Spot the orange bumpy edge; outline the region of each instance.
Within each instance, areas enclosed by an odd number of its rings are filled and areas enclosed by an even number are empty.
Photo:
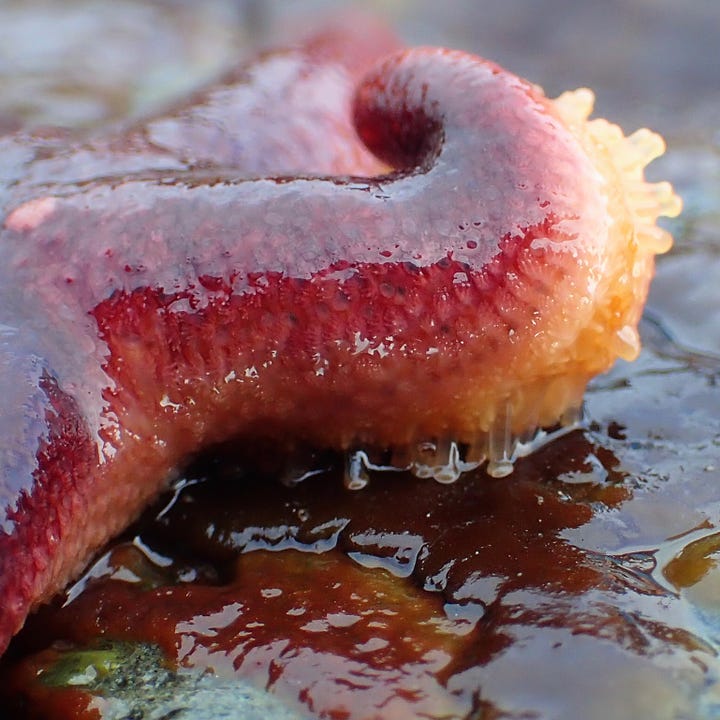
[[[590,119],[596,97],[587,87],[561,94],[552,102],[562,121],[579,140],[607,182],[609,205],[608,209],[615,222],[622,226],[614,233],[616,238],[633,256],[631,269],[624,283],[628,292],[628,302],[624,303],[615,298],[598,311],[606,315],[598,320],[606,329],[615,327],[614,337],[610,338],[608,349],[618,357],[627,360],[635,360],[640,349],[637,327],[647,294],[647,289],[654,272],[654,256],[669,251],[673,242],[671,234],[656,224],[660,216],[675,217],[681,212],[682,202],[669,182],[648,182],[645,178],[645,167],[666,151],[665,141],[660,135],[646,128],[642,128],[626,136],[620,127],[602,118]]]

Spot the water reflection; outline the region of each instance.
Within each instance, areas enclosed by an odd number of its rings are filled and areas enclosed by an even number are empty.
[[[134,541],[122,541],[89,572],[64,608],[45,612],[25,636],[31,646],[37,633],[85,644],[100,636],[156,642],[184,665],[250,679],[300,708],[351,708],[350,717],[370,717],[368,708],[391,700],[401,708],[398,717],[413,717],[420,709],[432,717],[492,717],[501,710],[509,716],[616,718],[696,716],[711,702],[718,668],[715,623],[718,602],[706,588],[717,587],[717,531],[709,519],[694,531],[675,538],[635,511],[650,498],[685,520],[672,480],[648,494],[647,482],[630,471],[626,456],[615,449],[633,445],[598,433],[577,431],[519,462],[511,478],[492,479],[477,471],[448,486],[395,473],[376,474],[360,493],[344,490],[339,469],[310,477],[293,488],[277,483],[264,453],[262,468],[238,470],[232,455],[220,453],[194,469],[195,478],[140,523]],[[374,677],[373,695],[359,677]],[[410,686],[423,689],[410,699],[404,695]],[[629,543],[629,525],[635,526],[634,546]],[[608,698],[601,688],[614,688]]]

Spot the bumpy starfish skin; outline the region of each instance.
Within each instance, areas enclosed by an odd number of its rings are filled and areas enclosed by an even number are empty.
[[[11,180],[23,170],[29,179],[6,187],[0,275],[0,388],[4,399],[0,423],[0,598],[0,649],[19,628],[30,610],[62,587],[101,544],[128,524],[194,452],[234,437],[268,436],[342,449],[408,447],[424,440],[454,439],[479,455],[493,455],[498,426],[511,436],[558,422],[567,409],[578,406],[588,378],[607,369],[616,356],[636,353],[635,327],[651,274],[654,250],[640,243],[632,202],[627,200],[611,153],[595,137],[571,99],[552,104],[538,89],[484,60],[457,52],[426,48],[394,54],[361,82],[354,99],[354,117],[359,135],[380,159],[399,171],[371,179],[291,177],[249,180],[216,168],[219,158],[188,158],[197,138],[160,147],[144,132],[67,153],[52,139],[26,150],[23,141],[9,140],[17,154],[2,173]],[[303,142],[314,172],[346,172],[341,152],[329,159],[322,153],[336,133],[345,140],[361,174],[380,167],[356,145],[339,108],[334,131],[304,132],[299,146],[272,149],[279,172],[295,168]],[[122,157],[139,143],[146,160],[121,165],[123,176],[105,177],[103,151]],[[246,120],[268,144],[275,133],[271,121]],[[647,226],[672,204],[658,199]],[[244,176],[267,169],[248,160]],[[192,137],[197,123],[189,118],[186,127]],[[667,188],[648,195],[669,197]],[[295,111],[276,107],[278,117]]]
[[[184,172],[194,167],[218,168],[251,177],[270,173],[372,174],[386,169],[358,140],[352,121],[352,93],[359,78],[377,58],[398,48],[397,40],[384,26],[364,16],[352,16],[326,28],[295,47],[270,52],[231,71],[218,82],[157,117],[136,124],[121,133],[71,142],[66,131],[56,130],[0,136],[0,201],[2,228],[18,230],[38,224],[55,191],[79,190],[77,185],[103,177],[110,186],[121,182],[122,174]],[[96,346],[97,328],[88,333],[85,318],[69,321],[69,336],[55,330],[59,317],[31,292],[24,292],[19,263],[3,268],[0,292],[0,382],[5,400],[0,421],[0,653],[22,623],[29,607],[48,598],[83,565],[96,546],[122,527],[125,521],[103,520],[103,513],[112,515],[113,492],[108,488],[99,504],[94,501],[90,487],[106,465],[98,450],[101,434],[90,434],[88,426],[113,413],[101,397],[110,380],[102,370],[104,350]],[[74,260],[46,253],[47,268],[40,271],[36,292],[49,285],[55,262],[72,269]],[[154,489],[128,489],[132,498],[120,489],[121,502],[138,506]],[[86,517],[92,501],[97,527],[78,533],[77,519]],[[365,29],[348,42],[348,26]],[[77,397],[96,406],[84,411],[78,408]],[[84,342],[89,358],[74,344]],[[62,375],[64,391],[57,388]]]

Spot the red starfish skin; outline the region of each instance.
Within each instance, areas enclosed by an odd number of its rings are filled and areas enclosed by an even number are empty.
[[[21,133],[0,138],[0,208],[7,210],[41,194],[51,196],[53,187],[104,178],[115,183],[126,173],[186,171],[194,167],[223,167],[250,177],[271,173],[374,174],[386,168],[359,141],[352,122],[352,95],[356,82],[378,58],[399,48],[397,39],[384,25],[363,15],[346,15],[294,47],[269,52],[248,64],[241,64],[212,85],[162,114],[113,135],[102,135],[72,144],[64,131],[51,129],[35,135]],[[0,386],[8,391],[0,420],[4,433],[0,443],[0,626],[0,654],[23,621],[29,607],[49,597],[84,564],[94,545],[83,548],[84,538],[72,539],[72,522],[87,515],[88,491],[71,492],[76,478],[97,476],[97,438],[92,441],[73,396],[57,389],[57,372],[50,372],[51,358],[56,367],[73,368],[72,339],[43,338],[44,326],[55,323],[51,315],[28,320],[27,297],[18,291],[8,267],[2,280],[0,319]],[[61,536],[64,555],[54,555]],[[348,43],[350,27],[356,32]]]
[[[57,162],[71,182],[42,186],[34,164],[28,181],[6,190],[0,275],[0,509],[0,651],[21,626],[28,612],[61,588],[107,539],[126,526],[195,452],[229,438],[268,435],[337,448],[402,445],[422,439],[448,437],[470,443],[489,429],[508,403],[518,403],[517,431],[532,422],[551,423],[580,395],[588,378],[607,368],[613,357],[599,340],[581,354],[573,348],[596,314],[610,251],[606,190],[601,175],[538,89],[492,64],[461,52],[424,48],[393,55],[362,81],[354,98],[357,131],[372,151],[399,171],[369,180],[355,177],[240,179],[231,172],[196,168],[217,164],[217,159],[186,158],[178,148],[155,150],[139,174],[100,178],[97,166],[66,165],[55,141],[33,147],[37,162]],[[538,408],[532,420],[520,400],[570,379],[566,397]],[[338,169],[321,152],[335,140],[324,131],[317,137],[307,134],[308,156],[320,158],[314,170]],[[298,156],[278,150],[280,170],[292,169]],[[174,174],[155,162],[159,156],[182,165]],[[23,150],[5,178],[28,162]],[[270,148],[274,131],[258,132]]]

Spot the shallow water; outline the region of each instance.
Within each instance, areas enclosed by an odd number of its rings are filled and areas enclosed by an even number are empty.
[[[315,712],[339,718],[328,699],[341,684],[357,718],[379,706],[378,717],[571,718],[720,718],[720,151],[718,147],[720,5],[700,0],[683,3],[631,1],[601,4],[558,0],[541,4],[495,0],[486,3],[456,2],[452,13],[430,2],[375,2],[408,41],[460,46],[486,55],[556,92],[588,84],[598,93],[598,110],[630,129],[645,123],[667,135],[671,148],[651,174],[672,180],[685,201],[685,214],[670,226],[677,237],[674,251],[660,259],[643,332],[646,347],[636,364],[619,363],[608,376],[597,378],[587,396],[587,426],[519,462],[512,477],[492,480],[478,470],[449,487],[400,475],[375,476],[363,492],[347,494],[335,469],[289,489],[260,481],[273,469],[253,469],[219,455],[193,470],[172,505],[117,543],[73,592],[67,608],[45,611],[15,647],[30,659],[4,667],[19,696],[32,686],[28,673],[51,668],[78,651],[72,646],[45,651],[49,637],[94,644],[111,634],[125,641],[153,643],[194,671],[212,667],[217,675],[216,699],[232,696],[246,679],[275,691],[289,714]],[[192,2],[5,3],[0,10],[0,88],[3,122],[89,126],[139,112],[201,81],[239,55],[305,21],[307,8],[326,11],[328,2],[210,3],[202,14]],[[178,717],[201,717],[184,695],[152,700],[143,663],[120,683],[112,667],[99,679],[82,673],[126,652],[123,646],[99,647],[100,658],[60,675],[65,694],[59,702],[50,685],[29,694],[42,708],[70,718],[83,688],[116,700],[105,708],[109,718],[142,707],[150,718],[183,706]],[[324,686],[317,680],[333,674],[342,679]],[[163,683],[190,682],[181,673]]]

